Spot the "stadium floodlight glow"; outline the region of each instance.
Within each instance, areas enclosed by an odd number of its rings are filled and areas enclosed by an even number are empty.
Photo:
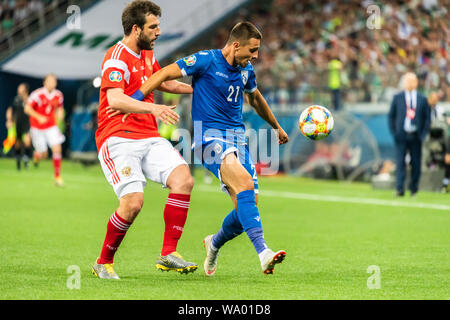
[[[93,85],[95,88],[99,88],[101,85],[101,79],[100,77],[96,77],[93,81]]]

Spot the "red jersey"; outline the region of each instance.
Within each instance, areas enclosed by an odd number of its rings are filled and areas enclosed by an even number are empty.
[[[142,50],[139,55],[119,41],[119,42],[108,50],[105,55],[102,65],[102,76],[100,92],[100,99],[98,113],[98,128],[96,132],[96,144],[99,151],[104,141],[109,137],[113,136],[134,139],[141,139],[159,136],[156,118],[153,114],[130,114],[123,124],[122,119],[123,115],[119,115],[111,118],[106,114],[106,108],[109,106],[106,91],[111,88],[122,88],[125,94],[130,96],[155,72],[161,69],[154,55],[153,50]],[[145,97],[144,102],[149,102],[153,103],[153,92]]]
[[[47,117],[48,121],[44,124],[40,124],[34,117],[30,117],[30,127],[38,129],[46,129],[56,125],[55,111],[57,107],[58,108],[63,107],[63,102],[64,100],[62,92],[56,89],[49,93],[45,87],[43,87],[35,90],[31,93],[28,100],[28,104],[38,113],[42,115]]]

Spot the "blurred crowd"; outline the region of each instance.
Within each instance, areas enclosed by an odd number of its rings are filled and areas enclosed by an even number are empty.
[[[303,102],[340,103],[341,99],[345,102],[388,102],[400,86],[400,76],[407,71],[414,71],[419,76],[419,88],[425,95],[436,90],[441,101],[450,101],[450,0],[361,0],[343,0],[339,1],[319,0],[255,0],[207,37],[211,43],[206,44],[203,37],[201,44],[180,54],[187,54],[198,49],[221,47],[225,44],[230,28],[238,21],[250,20],[262,30],[264,36],[259,58],[255,65],[259,87],[268,101],[283,104]],[[41,12],[57,0],[0,0],[0,35],[14,27],[29,15]]]
[[[371,1],[349,0],[336,1],[310,0],[295,1],[290,0],[254,1],[250,6],[236,14],[234,18],[222,26],[212,41],[212,47],[222,47],[226,41],[229,30],[238,21],[245,19],[251,21],[261,29],[264,37],[258,60],[255,65],[259,88],[270,102],[285,103],[321,101],[321,95],[331,99],[330,90],[338,88],[341,92],[344,102],[388,102],[400,86],[400,76],[409,70],[419,75],[419,89],[426,94],[432,91],[438,91],[441,100],[450,101],[450,0]],[[337,82],[330,78],[337,75]]]
[[[45,7],[50,5],[56,1],[54,0],[0,0],[0,35],[7,32],[20,23],[29,16],[42,13],[44,11]]]

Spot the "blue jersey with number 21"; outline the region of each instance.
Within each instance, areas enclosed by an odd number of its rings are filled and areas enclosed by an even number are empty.
[[[192,119],[194,123],[194,153],[204,166],[220,179],[220,165],[225,155],[233,151],[239,159],[241,163],[253,178],[255,192],[258,193],[258,182],[255,167],[244,136],[245,128],[242,117],[243,97],[244,93],[253,93],[257,88],[256,79],[253,67],[250,62],[244,67],[233,67],[227,62],[220,49],[201,51],[176,62],[184,76],[192,76],[193,95],[192,106]],[[200,122],[202,127],[201,133],[196,127]],[[222,190],[228,192],[226,186],[222,183]]]
[[[194,90],[192,104],[192,117],[193,121],[201,121],[203,132],[208,129],[212,128],[220,130],[233,129],[245,129],[242,117],[243,96],[244,92],[251,93],[257,89],[256,79],[253,67],[249,62],[246,67],[233,67],[226,61],[220,49],[201,51],[179,60],[176,62],[180,68],[183,76],[192,76],[192,83]]]

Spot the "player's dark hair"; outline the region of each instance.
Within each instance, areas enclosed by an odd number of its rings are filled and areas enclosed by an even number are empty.
[[[145,0],[135,0],[126,6],[122,14],[122,24],[124,32],[124,35],[128,36],[131,32],[134,25],[136,25],[140,28],[143,29],[146,22],[146,17],[148,14],[152,14],[156,16],[161,16],[161,8],[153,2]]]
[[[24,86],[28,94],[29,90],[29,84],[25,82],[21,82],[23,83],[20,83],[18,87],[20,86]]]
[[[227,43],[229,44],[235,41],[244,42],[244,43],[253,38],[258,39],[262,39],[262,35],[255,25],[250,22],[246,21],[244,22],[240,22],[235,25],[232,29]]]

